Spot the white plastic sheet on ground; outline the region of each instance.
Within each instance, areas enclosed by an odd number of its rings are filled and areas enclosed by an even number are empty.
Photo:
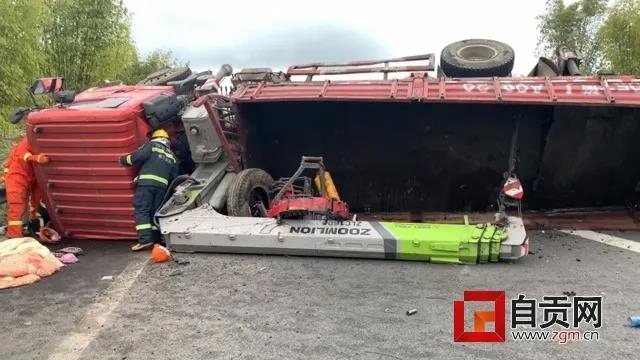
[[[0,242],[0,289],[8,288],[30,284],[40,280],[43,277],[49,276],[59,270],[63,265],[47,248],[34,239],[29,237],[19,238],[11,239]]]

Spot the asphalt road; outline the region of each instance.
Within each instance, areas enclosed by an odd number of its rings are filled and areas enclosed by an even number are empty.
[[[185,266],[174,263],[156,264],[148,262],[148,254],[133,254],[128,251],[129,242],[79,242],[86,251],[79,264],[66,267],[61,272],[34,285],[0,292],[0,359],[424,359],[428,358],[449,359],[599,359],[638,358],[640,329],[625,326],[629,315],[640,314],[640,253],[559,232],[532,232],[531,255],[517,262],[468,266],[436,265],[424,263],[374,260],[209,254],[181,254],[178,259],[189,261]],[[521,293],[537,298],[572,291],[579,295],[603,295],[603,322],[598,341],[575,341],[564,344],[540,341],[515,342],[508,335],[505,343],[454,343],[452,332],[453,300],[462,298],[463,291],[472,289],[505,290],[509,300]],[[614,235],[640,242],[640,234],[627,232]],[[414,316],[407,316],[406,311],[413,308],[418,310]],[[102,280],[102,276],[114,276],[112,280]]]

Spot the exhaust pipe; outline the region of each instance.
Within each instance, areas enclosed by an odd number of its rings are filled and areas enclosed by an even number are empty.
[[[199,78],[197,92],[198,96],[213,92],[220,93],[220,82],[224,77],[229,76],[233,74],[233,69],[231,65],[227,64],[223,64],[215,75],[204,75]]]
[[[223,64],[218,71],[215,76],[215,79],[219,81],[224,77],[232,75],[233,71],[233,69],[231,65],[227,64]]]

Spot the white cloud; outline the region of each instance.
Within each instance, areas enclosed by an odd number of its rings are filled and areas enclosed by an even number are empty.
[[[145,53],[157,48],[172,50],[179,58],[189,61],[196,68],[214,68],[227,61],[236,67],[263,66],[282,68],[294,63],[313,61],[350,60],[386,56],[401,56],[432,52],[437,54],[449,43],[467,38],[488,38],[505,42],[513,47],[516,52],[515,74],[526,74],[536,63],[535,49],[538,35],[536,16],[544,10],[544,0],[517,1],[501,0],[467,1],[415,1],[399,0],[378,2],[325,0],[321,2],[289,1],[285,0],[257,1],[238,0],[231,2],[202,0],[168,1],[124,0],[132,15],[133,35],[140,50]]]

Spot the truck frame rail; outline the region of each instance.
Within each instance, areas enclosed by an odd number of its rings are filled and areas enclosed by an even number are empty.
[[[402,79],[366,81],[362,80],[336,81],[332,80],[297,82],[274,84],[267,83],[249,84],[238,90],[231,98],[236,102],[303,101],[359,101],[423,102],[519,103],[557,105],[555,104],[575,105],[640,106],[640,79],[633,76],[579,76],[577,77],[518,77],[496,78],[471,78],[459,79],[447,78],[435,79],[420,77],[413,77]],[[316,74],[310,64],[304,74]]]

